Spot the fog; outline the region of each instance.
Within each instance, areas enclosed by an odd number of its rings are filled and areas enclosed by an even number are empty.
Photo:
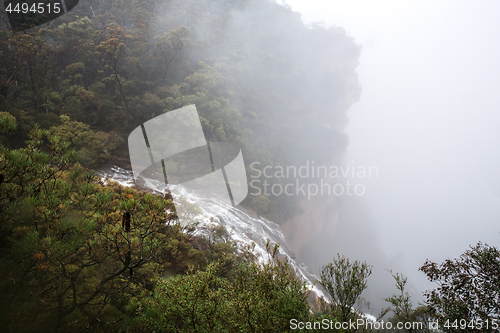
[[[379,167],[379,177],[364,180],[366,193],[357,204],[363,206],[366,225],[370,227],[381,248],[394,267],[386,267],[400,271],[409,277],[414,296],[421,300],[421,291],[434,287],[418,269],[427,259],[440,262],[447,258],[456,258],[469,247],[480,241],[496,247],[500,246],[500,163],[498,150],[500,141],[500,47],[498,42],[500,2],[494,1],[351,1],[287,0],[286,4],[302,14],[302,19],[307,22],[322,21],[326,24],[342,26],[363,47],[357,72],[362,90],[361,99],[351,107],[348,113],[349,122],[346,131],[350,139],[343,163]],[[362,242],[350,247],[363,247]]]
[[[275,0],[143,0],[139,1],[65,0],[70,11],[42,17],[36,8],[12,9],[11,3],[0,4],[0,111],[3,132],[0,138],[0,266],[5,267],[0,285],[0,326],[16,331],[50,330],[86,330],[115,331],[137,327],[175,327],[188,311],[176,301],[179,297],[199,301],[200,309],[215,307],[209,318],[203,313],[193,315],[184,328],[230,324],[242,330],[263,315],[276,327],[286,324],[283,313],[308,319],[302,290],[281,270],[282,264],[264,272],[252,265],[253,258],[286,260],[313,291],[307,297],[317,319],[322,288],[313,286],[323,267],[335,260],[337,254],[374,266],[363,298],[372,304],[358,309],[377,316],[397,290],[388,270],[407,276],[413,305],[423,301],[423,291],[436,288],[419,269],[428,260],[439,263],[459,256],[479,241],[500,248],[500,90],[499,1]],[[88,167],[133,189],[124,189],[104,178],[102,182],[83,169]],[[277,304],[283,300],[292,300],[284,312],[273,306],[261,312],[262,303]],[[208,276],[213,283],[192,289],[195,276]],[[274,281],[280,297],[258,289]],[[151,288],[170,297],[146,298]],[[201,270],[219,258],[223,259],[206,271]],[[134,315],[126,304],[142,309]],[[134,190],[163,195],[155,198]],[[158,275],[168,278],[156,286]],[[73,155],[80,163],[73,167]],[[160,316],[165,308],[169,318]]]

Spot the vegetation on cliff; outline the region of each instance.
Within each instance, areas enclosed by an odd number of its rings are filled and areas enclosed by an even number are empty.
[[[247,164],[257,161],[264,165],[289,165],[307,160],[328,160],[342,153],[347,143],[347,137],[342,133],[347,109],[358,99],[360,91],[355,71],[361,49],[340,27],[304,26],[299,14],[270,0],[208,1],[148,0],[113,1],[81,0],[75,9],[52,22],[20,33],[8,32],[5,25],[0,33],[0,111],[7,111],[17,119],[19,126],[8,142],[13,146],[21,146],[36,122],[44,129],[54,128],[59,133],[73,131],[73,137],[65,136],[71,146],[82,153],[81,164],[95,167],[112,156],[128,157],[127,138],[129,133],[144,122],[163,113],[191,104],[196,104],[207,140],[231,142],[241,144]],[[278,222],[290,217],[296,209],[291,197],[253,197],[246,199],[260,214],[266,214]],[[329,143],[321,148],[318,142]],[[89,129],[98,133],[91,136]],[[87,133],[80,135],[73,130]]]

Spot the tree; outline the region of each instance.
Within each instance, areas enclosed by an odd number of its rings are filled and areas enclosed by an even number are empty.
[[[65,142],[69,143],[69,147],[76,150],[78,155],[79,161],[86,166],[93,166],[101,164],[107,161],[106,150],[112,149],[112,145],[108,144],[104,133],[92,131],[90,127],[83,123],[75,121],[71,121],[69,117],[65,115],[61,115],[60,117],[62,124],[51,128],[50,133]]]
[[[158,53],[158,58],[161,59],[161,64],[164,68],[163,69],[163,73],[161,76],[161,82],[165,82],[168,72],[170,64],[177,58],[182,56],[181,54],[184,49],[189,43],[189,36],[190,32],[189,29],[184,26],[180,26],[180,27],[167,33],[164,33],[163,36],[154,38],[156,39],[155,47]]]
[[[127,42],[131,37],[127,35],[123,28],[119,27],[116,23],[109,23],[106,28],[106,37],[96,48],[96,55],[101,62],[104,68],[103,74],[106,75],[104,81],[109,85],[117,87],[128,114],[130,116],[135,120],[135,115],[131,110],[129,106],[127,97],[124,91],[124,84],[126,80],[122,77],[121,68],[122,64],[126,58],[126,48]]]
[[[74,164],[74,151],[67,151],[67,144],[35,126],[26,148],[12,150],[0,146],[0,173],[3,177],[0,187],[0,276],[0,326],[10,332],[57,331],[75,331],[119,320],[121,305],[130,293],[142,294],[151,277],[159,270],[162,259],[160,255],[168,235],[166,225],[172,222],[167,210],[174,210],[172,202],[130,189],[120,193],[112,187],[103,187],[96,174]],[[7,115],[1,114],[0,121],[4,132],[13,129],[12,119]],[[123,213],[129,214],[130,224],[122,224]],[[43,144],[45,138],[50,143],[47,149]]]
[[[387,329],[386,331],[391,332],[395,331],[399,332],[401,331],[413,333],[420,332],[431,332],[430,324],[435,318],[432,310],[425,306],[421,305],[414,309],[413,308],[410,294],[405,289],[407,282],[407,277],[406,277],[399,273],[394,274],[391,270],[389,272],[395,280],[397,289],[400,293],[384,299],[384,300],[392,305],[392,308],[384,309],[379,317],[380,320],[387,312],[392,311],[394,312],[394,316],[388,320],[393,324],[392,327],[396,327],[397,323],[409,323],[400,330]]]
[[[425,292],[426,304],[438,313],[441,324],[440,328],[447,332],[497,332],[500,327],[500,251],[496,248],[480,243],[464,252],[458,259],[453,260],[447,259],[441,265],[427,260],[420,270],[425,273],[430,281],[438,284],[438,288]],[[495,321],[499,325],[492,325]],[[488,327],[485,326],[488,321]]]
[[[353,308],[360,299],[360,295],[367,288],[367,282],[366,280],[372,271],[372,267],[365,262],[354,261],[350,262],[348,258],[337,254],[337,258],[333,258],[333,262],[323,267],[320,276],[319,283],[325,288],[332,299],[330,306],[330,310],[334,315],[338,315],[340,321],[347,322],[351,319],[355,320],[357,315]]]
[[[14,117],[7,112],[0,112],[0,133],[12,133],[17,127],[17,123],[15,117]],[[4,138],[0,137],[0,140]]]
[[[407,277],[405,277],[399,273],[394,274],[392,271],[389,271],[392,276],[396,282],[396,287],[400,294],[398,295],[392,295],[391,297],[383,299],[394,307],[392,309],[397,319],[406,322],[410,321],[410,314],[412,310],[412,306],[410,294],[404,290],[407,282]]]
[[[287,261],[280,259],[279,244],[272,245],[268,239],[266,246],[269,261],[262,263],[255,261],[240,264],[236,270],[233,285],[234,299],[233,303],[243,332],[285,332],[292,331],[290,327],[290,320],[308,321],[310,308],[307,299],[308,294],[305,283],[296,273]]]
[[[278,259],[279,245],[271,246],[268,241],[269,260],[264,263],[244,260],[238,263],[232,272],[227,272],[228,262],[228,257],[214,261],[203,270],[190,270],[187,275],[179,275],[169,279],[159,278],[152,297],[137,301],[135,305],[140,319],[128,328],[132,331],[141,329],[146,332],[247,332],[278,333],[290,331],[290,319],[305,321],[309,319],[309,307],[304,282],[298,278],[287,262]]]
[[[190,270],[187,275],[178,275],[170,279],[160,279],[156,285],[153,297],[141,302],[137,310],[140,314],[141,324],[146,327],[148,332],[221,332],[225,329],[229,331],[234,327],[233,319],[236,315],[230,304],[230,286],[228,281],[219,275],[223,267],[223,261],[212,262],[205,270]]]

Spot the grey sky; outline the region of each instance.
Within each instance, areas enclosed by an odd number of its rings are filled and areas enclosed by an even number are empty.
[[[346,162],[355,161],[356,165],[375,165],[379,167],[379,179],[367,179],[365,199],[376,221],[379,240],[390,259],[396,260],[419,288],[426,288],[425,276],[417,271],[426,258],[436,261],[457,257],[470,245],[481,241],[500,248],[500,42],[500,1],[360,1],[286,0],[287,5],[302,13],[305,22],[323,21],[327,24],[341,26],[363,46],[358,72],[363,91],[361,98],[349,111],[350,121],[346,131],[350,138]]]

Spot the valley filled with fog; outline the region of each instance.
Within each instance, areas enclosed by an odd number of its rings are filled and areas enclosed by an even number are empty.
[[[389,261],[399,266],[414,288],[412,293],[418,297],[422,291],[433,287],[418,269],[427,258],[438,262],[458,256],[470,246],[480,241],[499,247],[500,243],[500,161],[497,154],[500,141],[500,65],[497,60],[500,56],[500,48],[495,41],[500,24],[495,14],[499,9],[498,3],[491,1],[468,2],[396,1],[331,1],[327,2],[291,0],[286,3],[301,14],[305,22],[323,21],[326,25],[339,25],[363,47],[357,71],[362,89],[360,100],[351,107],[348,113],[349,123],[345,129],[350,141],[343,161],[348,165],[353,161],[358,165],[376,165],[379,169],[379,178],[365,180],[367,191],[357,204],[364,212],[364,219]],[[353,244],[350,249],[340,248],[360,259],[367,260],[368,253]]]

